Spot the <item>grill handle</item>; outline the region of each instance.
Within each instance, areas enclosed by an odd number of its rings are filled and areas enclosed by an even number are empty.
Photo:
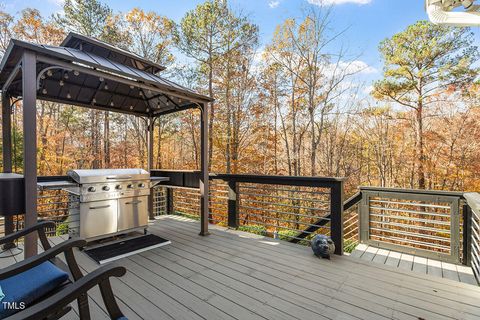
[[[143,201],[138,200],[136,201],[132,201],[124,203],[126,204],[138,204],[142,202]]]
[[[128,179],[132,179],[132,176],[107,176],[106,179],[109,180],[115,180],[113,179],[117,180],[124,179],[124,180]]]
[[[109,208],[111,206],[109,205],[105,205],[101,206],[89,207],[90,210],[99,209]]]

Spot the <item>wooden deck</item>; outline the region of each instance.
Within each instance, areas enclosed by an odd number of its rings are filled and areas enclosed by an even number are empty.
[[[366,261],[399,268],[404,270],[411,271],[422,274],[427,274],[473,285],[478,285],[472,270],[470,267],[443,262],[433,259],[429,259],[404,253],[382,249],[374,246],[370,246],[363,244],[359,244],[351,254],[350,256],[356,258]]]
[[[175,216],[163,216],[150,227],[150,232],[171,240],[173,244],[116,261],[129,270],[124,277],[112,281],[114,291],[126,316],[130,319],[302,319],[392,319],[432,320],[453,319],[480,319],[480,288],[476,286],[369,262],[357,258],[336,256],[331,260],[318,259],[312,255],[310,248],[232,230],[211,226],[211,235],[207,237],[198,236],[199,227],[198,222]],[[90,292],[92,319],[106,319],[99,290],[95,289]],[[89,272],[97,268],[97,264],[81,252],[77,252],[77,258],[84,272]],[[76,319],[76,314],[71,312],[64,319]],[[62,238],[52,238],[53,243],[61,242]],[[8,262],[3,258],[1,262],[4,266]]]

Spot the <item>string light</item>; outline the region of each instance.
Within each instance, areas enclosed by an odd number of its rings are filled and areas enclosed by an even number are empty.
[[[69,79],[68,71],[67,70],[64,74],[64,78],[67,79]]]
[[[94,104],[96,104],[96,99],[94,97],[92,100],[93,105]]]
[[[112,100],[110,103],[111,108],[112,107],[114,107],[114,102]]]
[[[146,110],[147,114],[150,110],[148,107]]]
[[[71,95],[70,92],[68,92],[66,97],[68,98],[66,99],[71,99]]]
[[[52,76],[52,71],[50,70],[48,70],[47,73],[48,76]]]
[[[46,78],[44,74],[43,74],[39,77],[43,80]]]
[[[133,110],[135,108],[132,106],[130,106],[130,110]]]
[[[130,85],[130,89],[134,89],[134,86],[132,85]]]
[[[160,106],[160,102],[157,103],[157,107],[158,109],[162,106]]]
[[[80,71],[74,70],[74,72],[73,72],[75,76],[79,76],[79,72]]]
[[[103,76],[102,78],[101,76],[99,79],[100,82],[103,82],[104,80]]]
[[[62,80],[60,80],[59,84],[61,87],[64,86],[64,81]]]
[[[170,103],[169,102],[168,100],[166,103],[167,108],[168,107]]]
[[[105,82],[104,89],[107,90],[109,89],[107,82]]]
[[[42,94],[47,94],[47,90],[44,88],[43,87]]]

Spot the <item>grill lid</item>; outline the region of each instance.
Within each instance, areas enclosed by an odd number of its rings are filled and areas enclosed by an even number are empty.
[[[150,179],[150,174],[146,171],[142,169],[76,169],[67,171],[67,175],[71,177],[74,181],[80,184],[93,183],[99,183],[119,181],[138,180],[143,180]]]

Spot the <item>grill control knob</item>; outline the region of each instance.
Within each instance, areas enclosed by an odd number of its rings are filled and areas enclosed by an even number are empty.
[[[110,189],[110,187],[108,186],[104,186],[102,189],[105,191],[109,191]]]
[[[116,185],[116,187],[114,187],[118,190],[121,190],[122,188],[122,186],[120,185]]]
[[[133,188],[133,184],[128,184],[127,187],[128,188],[130,189]]]
[[[90,192],[95,192],[96,190],[96,188],[92,186],[87,189],[89,193]]]
[[[142,188],[146,186],[145,185],[144,183],[140,183],[139,182],[138,187]]]

